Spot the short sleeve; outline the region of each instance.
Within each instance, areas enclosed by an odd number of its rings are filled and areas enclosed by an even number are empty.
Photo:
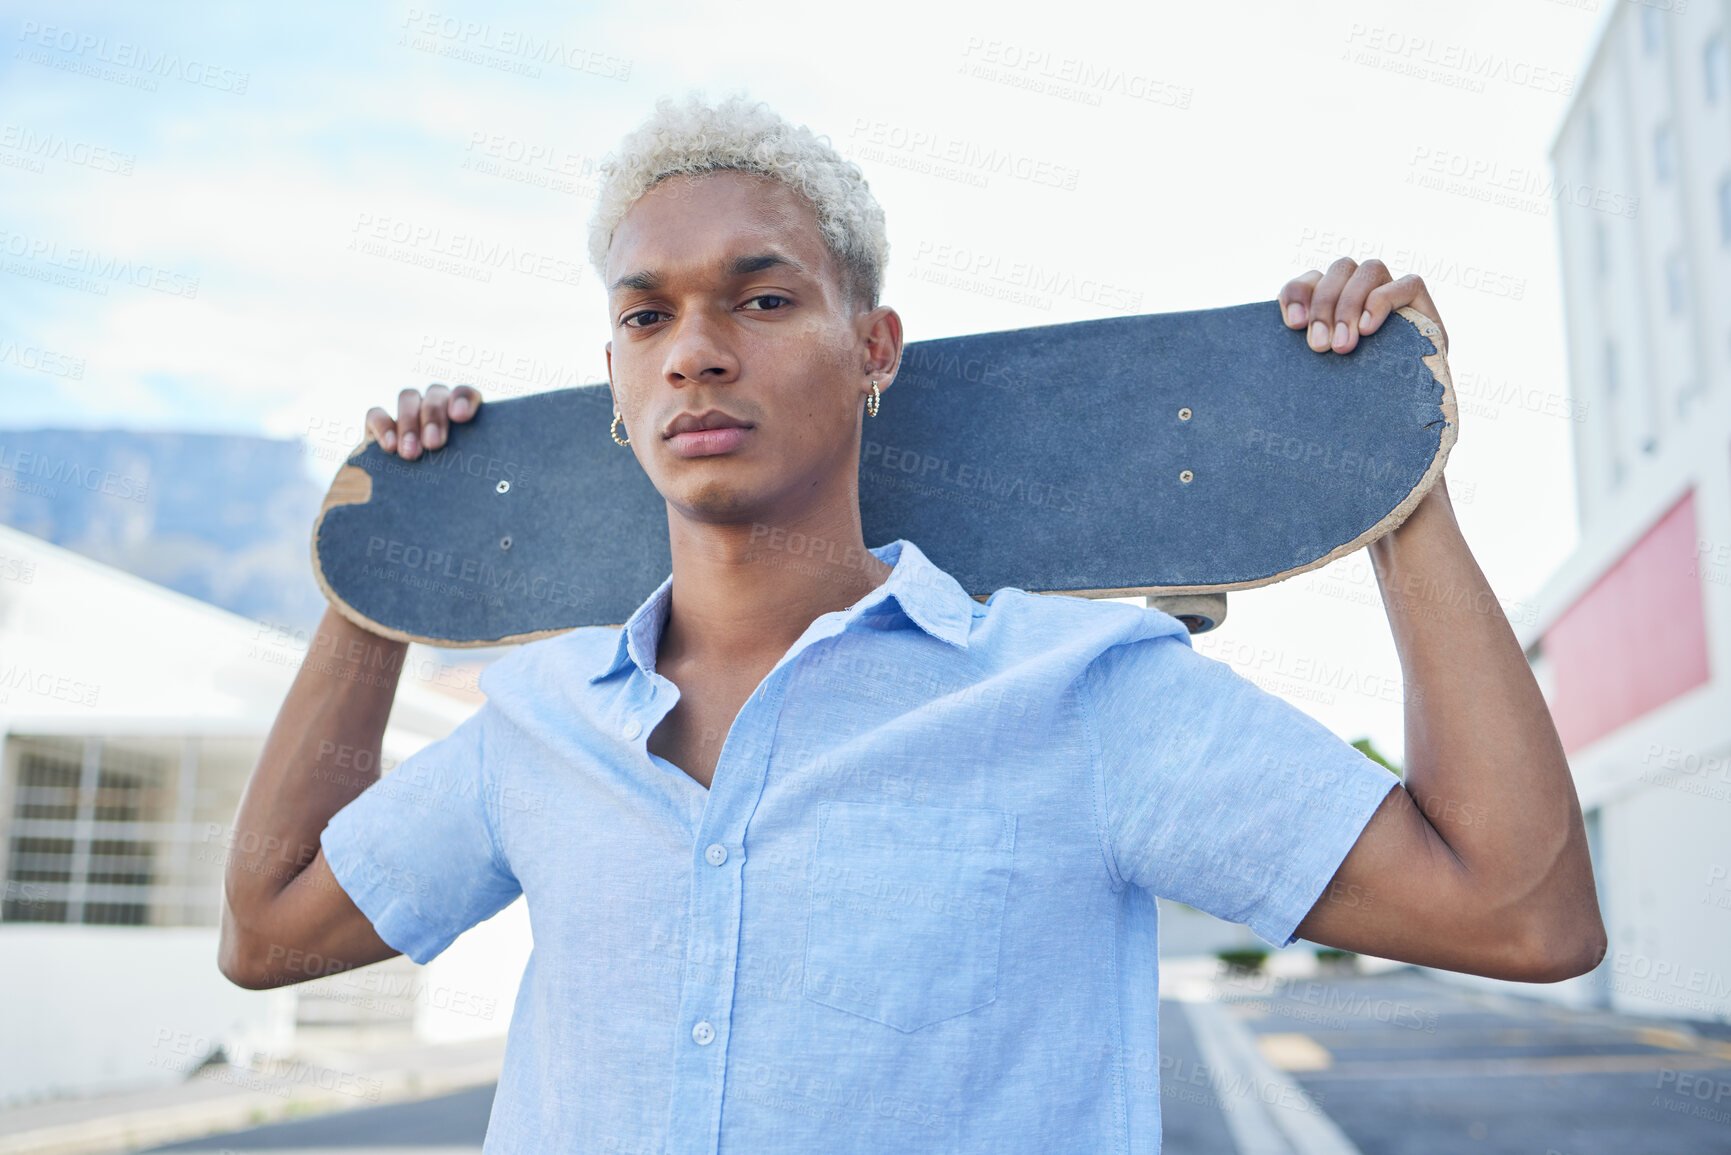
[[[491,736],[498,725],[496,710],[487,704],[445,738],[425,747],[379,779],[333,816],[320,836],[324,854],[337,881],[387,944],[422,965],[445,950],[461,932],[499,912],[522,892],[501,851],[495,827],[498,813],[490,771],[499,751]]]
[[[1397,778],[1305,713],[1260,688],[1225,663],[1196,653],[1186,639],[1166,635],[1110,646],[1089,664],[1083,683],[1094,732],[1107,859],[1123,881],[1249,927],[1263,940],[1281,948],[1296,940],[1295,930],[1322,893]]]

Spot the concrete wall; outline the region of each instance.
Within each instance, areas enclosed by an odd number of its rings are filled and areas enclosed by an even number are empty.
[[[414,1021],[416,1035],[429,1042],[445,1043],[506,1034],[519,987],[533,945],[526,902],[521,896],[497,915],[465,932],[446,951],[423,967]]]
[[[1731,1],[1684,5],[1614,4],[1551,150],[1557,186],[1587,195],[1560,197],[1557,215],[1573,400],[1587,420],[1576,427],[1575,452],[1582,541],[1534,600],[1540,614],[1520,631],[1563,734],[1592,840],[1610,951],[1604,964],[1588,978],[1552,985],[1482,983],[1514,992],[1665,1017],[1731,1021],[1731,234],[1720,225],[1720,189],[1731,177]],[[1681,509],[1692,523],[1681,539],[1655,542],[1679,531],[1665,516]]]
[[[293,1042],[293,991],[252,992],[231,985],[216,968],[218,931],[205,928],[155,928],[36,924],[0,924],[0,990],[6,993],[0,1016],[0,1108],[50,1097],[135,1089],[180,1082],[219,1043],[233,1060],[245,1063],[253,1054],[286,1055]]]
[[[1731,744],[1731,740],[1700,751],[1661,744],[1643,769],[1641,784],[1601,806],[1609,881],[1601,900],[1608,916],[1610,953],[1599,977],[1609,992],[1609,1004],[1622,1011],[1691,1019],[1731,1021],[1731,794]]]

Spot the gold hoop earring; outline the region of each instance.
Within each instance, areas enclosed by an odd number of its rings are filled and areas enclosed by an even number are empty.
[[[617,428],[622,420],[622,415],[616,410],[610,429],[610,435],[615,442],[621,446],[628,446],[630,443],[628,436],[624,441],[620,439],[617,432]]]
[[[874,378],[871,383],[872,391],[866,402],[866,415],[876,417],[881,398],[878,387],[878,383]]]

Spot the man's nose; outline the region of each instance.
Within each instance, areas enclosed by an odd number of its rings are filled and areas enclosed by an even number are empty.
[[[738,361],[714,320],[702,314],[687,315],[676,320],[672,341],[668,349],[664,372],[670,384],[698,383],[703,384],[725,383],[737,378]]]

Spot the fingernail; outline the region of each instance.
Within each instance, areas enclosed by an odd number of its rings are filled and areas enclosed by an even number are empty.
[[[415,433],[411,432],[404,435],[402,441],[402,453],[406,455],[413,455],[417,450],[417,439]]]
[[[459,398],[452,401],[450,408],[450,413],[453,418],[461,419],[467,416],[469,411],[469,407],[466,398]]]
[[[1316,321],[1311,326],[1309,336],[1309,343],[1312,348],[1320,351],[1328,346],[1329,341],[1327,327],[1322,321]]]
[[[1367,309],[1361,315],[1359,322],[1359,327],[1361,331],[1369,327],[1372,321],[1372,316]]]
[[[382,436],[380,440],[383,448],[388,451],[394,449],[396,440],[396,436],[394,430],[387,430]]]
[[[1350,337],[1350,332],[1348,326],[1343,322],[1337,322],[1335,330],[1334,343],[1337,347],[1346,345]]]
[[[1304,323],[1304,306],[1298,302],[1290,302],[1286,309],[1286,321],[1289,326],[1295,327]]]
[[[423,426],[422,435],[423,443],[430,449],[437,447],[440,434],[438,427],[430,423]]]

